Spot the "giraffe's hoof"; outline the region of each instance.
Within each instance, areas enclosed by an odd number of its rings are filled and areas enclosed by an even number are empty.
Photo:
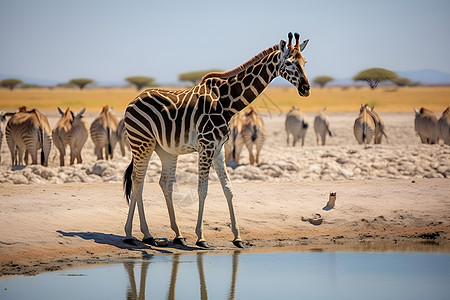
[[[238,241],[240,240],[236,241],[233,241],[233,243],[236,247],[240,248],[244,248],[242,241]]]
[[[198,247],[205,248],[209,248],[209,246],[206,241],[197,241],[196,244]]]
[[[125,238],[123,241],[124,243],[129,245],[136,246],[136,242],[135,242],[134,238]]]
[[[174,244],[176,244],[182,246],[187,246],[187,245],[184,238],[176,238],[173,240]]]
[[[150,238],[146,238],[142,240],[143,243],[153,246],[158,246],[158,244],[157,243],[153,237],[148,237]]]

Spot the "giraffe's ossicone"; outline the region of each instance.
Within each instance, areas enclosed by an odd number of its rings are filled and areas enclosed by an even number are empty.
[[[134,243],[132,235],[132,221],[136,203],[138,207],[141,231],[144,235],[144,242],[157,245],[148,229],[142,202],[142,193],[145,175],[150,157],[155,150],[162,162],[160,182],[167,204],[171,226],[175,233],[174,243],[186,245],[177,223],[172,197],[178,155],[198,151],[198,184],[199,206],[196,232],[198,239],[196,244],[201,247],[208,247],[203,234],[203,210],[208,187],[208,175],[213,162],[227,200],[231,219],[231,226],[234,237],[233,243],[238,247],[243,247],[232,202],[233,192],[225,164],[223,147],[228,137],[230,129],[229,124],[232,117],[251,103],[267,86],[275,77],[281,76],[295,86],[301,96],[310,96],[310,86],[304,70],[306,61],[300,52],[306,47],[308,40],[300,42],[299,34],[295,34],[296,45],[292,44],[293,35],[289,33],[287,42],[282,40],[277,44],[261,52],[245,63],[227,72],[206,74],[198,85],[185,90],[146,89],[128,105],[124,118],[126,130],[132,153],[132,160],[124,175],[124,187],[126,197],[129,201],[129,211],[125,229],[126,235],[125,242]]]

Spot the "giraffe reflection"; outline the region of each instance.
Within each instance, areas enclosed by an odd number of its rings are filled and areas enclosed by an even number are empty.
[[[136,283],[134,273],[134,268],[135,262],[133,261],[131,262],[126,262],[125,261],[124,266],[127,272],[130,283],[130,285],[127,291],[127,295],[126,299],[129,300],[145,299],[145,291],[147,272],[149,264],[149,262],[147,261],[142,262],[141,266],[141,270],[140,275],[141,273],[140,284],[139,293],[137,293]]]
[[[140,263],[133,261],[130,262],[125,262],[124,264],[129,280],[129,285],[127,290],[126,299],[128,300],[145,299],[150,297],[146,297],[147,274],[152,272],[151,267],[149,273],[147,269],[152,266],[150,261],[144,261]],[[167,295],[167,299],[171,300],[176,299],[177,281],[180,275],[181,278],[192,277],[191,270],[183,269],[183,272],[189,271],[189,274],[179,274],[179,265],[184,262],[181,254],[173,254],[171,262],[172,265]],[[200,294],[200,299],[208,299],[207,282],[207,278],[204,266],[204,253],[198,253],[196,257],[198,276],[199,274]],[[239,255],[240,251],[235,251],[232,255],[232,263],[230,289],[229,288],[228,299],[235,299],[238,267],[239,261]],[[136,285],[135,274],[136,266],[141,267],[140,272],[139,292]],[[182,291],[184,296],[188,291]],[[224,270],[215,270],[221,272]]]

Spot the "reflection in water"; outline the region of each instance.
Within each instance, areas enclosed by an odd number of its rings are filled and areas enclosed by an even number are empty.
[[[129,285],[127,289],[126,300],[137,300],[146,299],[146,279],[150,262],[149,260],[141,262],[130,261],[123,263],[129,279]],[[168,288],[167,299],[172,300],[176,299],[176,290],[181,254],[172,254],[171,269],[169,288]],[[204,267],[204,253],[197,253],[197,268],[199,277],[200,289],[200,298],[203,300],[208,299],[207,284]],[[240,251],[235,251],[232,255],[231,281],[228,299],[234,300],[235,296],[239,258]],[[137,290],[135,275],[136,265],[141,267],[140,272],[139,293]]]
[[[0,278],[0,300],[31,299],[63,299],[67,300],[90,299],[223,299],[293,299],[299,298],[360,300],[399,299],[448,299],[450,294],[450,253],[325,253],[321,252],[299,253],[244,253],[236,252],[232,255],[213,255],[205,252],[195,255],[157,255],[144,260],[127,261],[122,264],[114,264],[79,270],[67,270],[40,274],[32,277],[22,276],[10,279]]]
[[[141,263],[141,273],[139,293],[137,293],[136,283],[134,273],[134,268],[135,262],[125,262],[124,265],[127,272],[130,283],[130,285],[127,290],[127,295],[126,299],[129,300],[133,300],[137,299],[141,300],[145,299],[145,287],[146,283],[147,271],[149,264],[148,260]]]

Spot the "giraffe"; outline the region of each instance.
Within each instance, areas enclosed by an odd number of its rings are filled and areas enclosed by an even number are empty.
[[[229,71],[220,73],[214,72],[205,75],[199,84],[189,89],[179,90],[147,89],[135,98],[126,108],[124,120],[133,158],[124,174],[123,184],[126,198],[129,203],[128,217],[124,228],[126,235],[124,242],[130,244],[136,244],[132,234],[132,222],[136,204],[138,208],[140,223],[140,229],[144,236],[142,242],[155,246],[158,244],[149,231],[145,216],[142,195],[145,175],[151,155],[155,151],[162,163],[162,168],[159,182],[166,200],[171,228],[175,233],[174,243],[183,246],[187,245],[177,224],[172,197],[178,155],[194,152],[198,152],[198,192],[199,202],[197,222],[195,232],[197,236],[196,246],[209,248],[203,234],[203,216],[205,200],[208,188],[208,174],[213,164],[220,181],[228,206],[231,222],[231,229],[234,236],[233,243],[236,247],[243,248],[232,200],[234,196],[224,159],[224,145],[228,138],[230,129],[229,122],[232,117],[253,102],[275,77],[281,76],[296,87],[300,96],[307,97],[310,93],[310,85],[304,70],[306,60],[301,54],[309,40],[299,43],[300,35],[295,33],[296,45],[292,44],[293,34],[288,33],[288,42],[282,40],[277,44],[264,50],[245,63]]]

